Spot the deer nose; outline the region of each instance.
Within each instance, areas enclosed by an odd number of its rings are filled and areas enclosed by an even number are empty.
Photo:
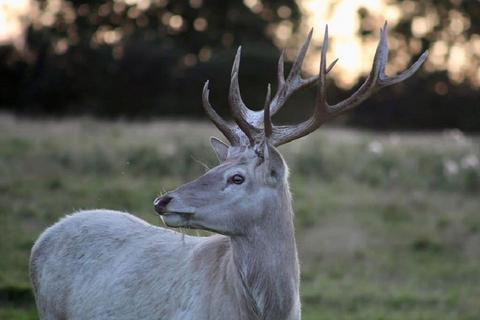
[[[166,208],[167,206],[173,198],[173,197],[166,195],[165,196],[159,197],[158,197],[155,199],[153,204],[154,204],[155,211],[156,211],[161,214],[166,212]]]

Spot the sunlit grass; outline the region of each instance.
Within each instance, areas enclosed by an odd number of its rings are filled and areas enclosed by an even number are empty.
[[[303,319],[476,319],[480,313],[480,286],[480,200],[480,138],[467,136],[455,131],[433,134],[407,134],[377,133],[325,128],[306,138],[281,148],[290,165],[297,237],[302,265],[302,285]],[[205,172],[202,163],[213,166],[216,160],[208,145],[208,137],[217,134],[210,124],[202,123],[160,121],[148,123],[104,122],[87,119],[55,121],[20,120],[6,115],[0,117],[0,319],[36,319],[28,277],[27,265],[30,248],[41,231],[64,214],[83,208],[109,208],[129,211],[155,224],[161,224],[152,209],[152,200],[157,194],[175,187]]]

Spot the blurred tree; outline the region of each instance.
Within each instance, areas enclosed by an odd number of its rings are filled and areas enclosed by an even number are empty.
[[[177,114],[201,114],[200,94],[204,81],[209,77],[220,90],[215,90],[214,100],[226,101],[224,88],[233,56],[238,45],[242,44],[248,49],[244,53],[242,77],[251,89],[265,85],[265,70],[271,75],[277,50],[272,41],[272,32],[277,24],[286,19],[296,22],[299,17],[298,7],[293,0],[270,1],[244,0],[175,0],[91,0],[87,1],[67,0],[37,0],[38,12],[31,17],[32,21],[27,33],[27,51],[21,56],[10,48],[0,50],[2,93],[2,108],[9,107],[19,112],[58,114],[90,113],[102,116],[144,116],[154,114],[168,115]]]
[[[395,39],[395,45],[391,50],[391,61],[397,60],[402,68],[413,63],[420,53],[428,49],[430,53],[422,73],[397,86],[383,91],[368,103],[372,106],[365,108],[358,108],[350,119],[350,124],[380,128],[436,129],[441,128],[459,128],[463,130],[480,130],[480,18],[480,1],[438,0],[412,1],[391,0],[401,11],[401,15],[390,36]],[[361,9],[358,13],[361,17],[360,36],[365,39],[376,32],[379,18],[374,16],[366,9]]]

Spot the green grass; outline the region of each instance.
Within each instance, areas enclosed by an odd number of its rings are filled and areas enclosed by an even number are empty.
[[[480,138],[465,136],[455,131],[431,134],[405,134],[377,133],[327,128],[281,149],[289,163],[296,216],[296,231],[302,266],[302,287],[303,319],[473,319],[478,319],[480,309]],[[21,120],[2,114],[0,123],[0,319],[36,319],[35,310],[28,277],[28,259],[31,246],[42,230],[67,213],[84,208],[109,208],[129,211],[155,224],[161,223],[152,210],[152,201],[156,195],[188,181],[204,172],[203,162],[212,167],[216,162],[208,144],[208,136],[217,134],[211,125],[204,123],[172,122],[132,123],[120,122],[104,122],[87,119],[52,121]]]

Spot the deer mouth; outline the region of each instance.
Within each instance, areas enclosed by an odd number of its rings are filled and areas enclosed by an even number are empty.
[[[163,212],[158,214],[161,216],[162,220],[167,226],[174,227],[184,227],[188,226],[194,214],[191,212],[167,211],[169,212]]]
[[[183,205],[181,200],[177,197],[175,201],[173,196],[166,194],[166,195],[159,197],[154,200],[154,209],[161,218],[164,223],[168,226],[173,227],[189,227],[194,216],[195,208],[188,206]]]
[[[176,215],[181,216],[185,218],[190,218],[195,214],[191,212],[172,211],[167,211],[169,212],[165,212],[159,213],[160,215],[165,217],[168,216]]]

